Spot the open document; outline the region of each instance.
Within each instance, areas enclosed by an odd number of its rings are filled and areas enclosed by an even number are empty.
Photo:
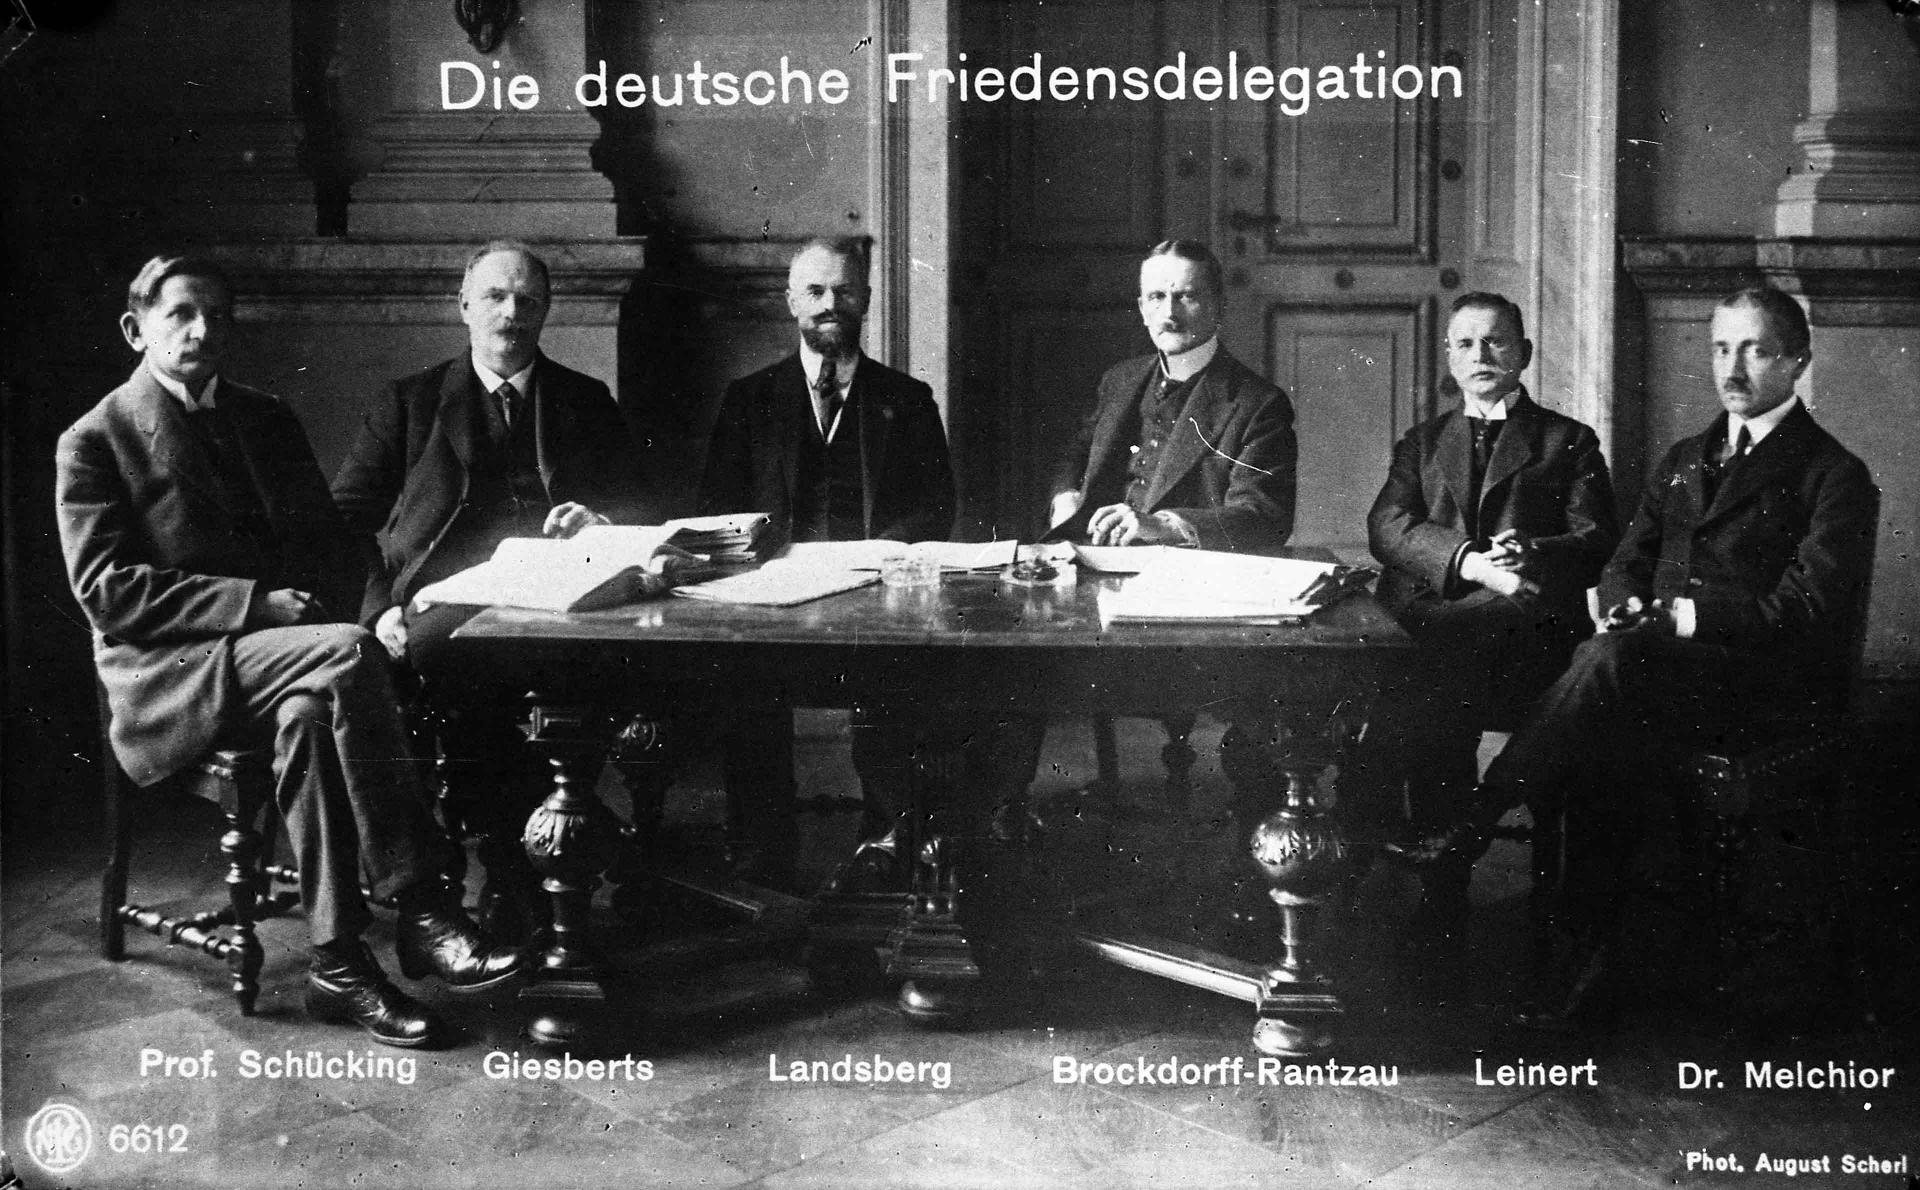
[[[630,526],[593,525],[566,539],[515,537],[504,539],[487,561],[424,587],[416,595],[417,604],[459,603],[556,611],[581,611],[621,604],[660,593],[681,581],[695,581],[716,572],[708,562],[670,543],[679,531],[675,526]]]
[[[885,557],[905,553],[937,559],[942,571],[958,572],[1001,569],[1015,562],[1018,543],[1013,538],[989,542],[918,542],[910,544],[892,540],[866,540],[796,543],[788,546],[777,558],[777,562],[846,571],[880,571]]]
[[[1149,622],[1282,623],[1299,621],[1362,586],[1373,577],[1373,571],[1331,563],[1196,550],[1168,549],[1142,560],[1141,568],[1117,590],[1101,592],[1100,604],[1103,623]]]

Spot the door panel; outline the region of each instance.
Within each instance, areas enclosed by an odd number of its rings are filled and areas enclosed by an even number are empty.
[[[1223,0],[1025,5],[969,0],[961,4],[958,44],[974,62],[1020,63],[1039,48],[1053,64],[1204,62],[1343,68],[1350,90],[1356,54],[1375,64],[1458,65],[1465,83],[1460,99],[1322,101],[1291,117],[1276,101],[976,105],[962,113],[956,259],[965,262],[957,293],[956,338],[967,384],[955,404],[956,446],[969,520],[1004,534],[1030,531],[1046,501],[1044,478],[1061,434],[1091,407],[1094,379],[1117,359],[1151,350],[1133,309],[1138,261],[1152,242],[1175,235],[1208,239],[1228,269],[1224,345],[1290,391],[1300,420],[1302,459],[1296,541],[1364,555],[1365,519],[1398,435],[1435,409],[1443,313],[1454,295],[1472,288],[1502,288],[1531,315],[1538,297],[1519,283],[1536,272],[1533,132],[1537,119],[1536,13],[1492,0],[1287,0],[1257,5]]]

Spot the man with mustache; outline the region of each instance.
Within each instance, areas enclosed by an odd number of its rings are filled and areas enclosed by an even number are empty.
[[[1447,674],[1447,684],[1375,726],[1360,777],[1393,789],[1382,805],[1400,805],[1398,785],[1407,781],[1416,817],[1429,829],[1458,817],[1475,784],[1477,743],[1482,730],[1511,731],[1538,695],[1564,670],[1575,646],[1592,632],[1585,595],[1620,539],[1608,470],[1596,435],[1587,426],[1535,403],[1520,380],[1533,355],[1519,308],[1499,294],[1475,292],[1456,298],[1446,333],[1447,362],[1462,404],[1410,429],[1394,449],[1389,475],[1368,517],[1371,550],[1384,567],[1376,595],[1434,658],[1432,672]],[[1430,873],[1427,902],[1412,939],[1454,938],[1465,911],[1466,867]]]
[[[1538,815],[1568,810],[1568,856],[1562,900],[1575,944],[1565,988],[1555,988],[1532,1019],[1543,1026],[1567,1023],[1597,982],[1616,922],[1619,878],[1636,840],[1640,786],[1648,769],[1681,745],[1759,729],[1778,717],[1840,703],[1845,691],[1874,549],[1879,494],[1865,465],[1818,425],[1794,390],[1811,357],[1809,322],[1794,299],[1767,286],[1740,290],[1722,301],[1711,319],[1712,373],[1723,411],[1701,434],[1676,443],[1651,472],[1631,523],[1600,579],[1601,632],[1579,646],[1567,671],[1544,693],[1487,775],[1463,819],[1405,849],[1416,862],[1472,861],[1484,852],[1489,825],[1508,807],[1526,801]]]
[[[465,605],[414,606],[413,597],[422,587],[484,561],[509,536],[568,537],[590,524],[640,519],[635,451],[625,420],[605,384],[551,361],[538,347],[552,301],[547,266],[527,245],[494,240],[469,256],[458,301],[470,348],[453,358],[389,384],[369,407],[332,487],[333,499],[359,530],[378,536],[382,566],[366,589],[360,614],[394,658],[410,665],[445,718],[440,733],[450,803],[468,816],[490,878],[482,909],[504,930],[525,931],[528,914],[537,920],[545,905],[519,842],[522,826],[544,783],[531,767],[518,724],[523,684],[504,683],[485,660],[453,646],[448,637],[479,609]]]
[[[434,1013],[391,985],[360,936],[370,921],[360,883],[398,906],[396,951],[407,976],[438,975],[452,990],[477,991],[517,974],[524,956],[486,942],[444,883],[445,846],[406,746],[386,663],[367,631],[349,621],[370,560],[336,511],[300,423],[277,399],[229,380],[221,371],[233,321],[233,289],[219,265],[202,258],[162,255],[149,260],[131,283],[120,329],[143,360],[132,376],[62,434],[57,455],[57,518],[71,586],[92,627],[97,671],[108,702],[111,750],[129,778],[145,787],[179,773],[217,747],[272,741],[275,801],[293,848],[313,946],[305,1004],[315,1018],[358,1025],[383,1044],[412,1048],[440,1043],[446,1034]]]
[[[881,539],[907,542],[948,538],[955,513],[955,490],[944,429],[928,385],[863,355],[859,338],[870,299],[866,243],[855,239],[812,239],[791,259],[785,301],[800,334],[796,352],[728,386],[710,437],[701,499],[707,513],[755,511],[768,513],[774,538],[798,542]],[[745,866],[772,883],[785,882],[793,855],[791,760],[781,759],[782,773],[747,778],[736,769],[728,779],[736,835],[745,834]],[[883,834],[900,799],[913,730],[900,716],[865,707],[854,719],[854,760],[868,794],[870,834]],[[752,754],[791,757],[792,719],[783,707],[735,717],[730,767]]]
[[[1101,545],[1172,544],[1264,553],[1285,546],[1293,528],[1297,447],[1288,395],[1225,352],[1217,338],[1225,296],[1221,264],[1205,243],[1175,239],[1155,245],[1141,265],[1138,311],[1157,352],[1119,363],[1102,376],[1093,413],[1054,471],[1050,537]]]

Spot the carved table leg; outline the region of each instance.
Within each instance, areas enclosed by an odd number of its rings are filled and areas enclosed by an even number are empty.
[[[594,1015],[605,1004],[605,969],[587,935],[592,894],[614,852],[616,825],[591,788],[610,724],[583,712],[536,706],[531,717],[530,744],[546,754],[553,771],[553,790],[528,819],[522,839],[530,861],[543,878],[543,887],[553,901],[553,939],[519,1000],[531,1012],[526,1034],[535,1042],[556,1046],[575,1044],[587,1034]]]
[[[961,880],[957,854],[958,796],[964,753],[956,740],[924,740],[916,750],[909,788],[911,805],[905,819],[912,870],[907,918],[889,936],[887,975],[905,979],[897,1000],[903,1014],[933,1024],[961,1019],[974,1007],[980,971],[960,916]]]
[[[1235,785],[1243,824],[1262,784],[1276,774],[1285,780],[1284,803],[1251,826],[1248,845],[1252,859],[1267,886],[1267,897],[1279,908],[1281,956],[1264,971],[1253,1038],[1256,1049],[1271,1055],[1310,1056],[1324,1051],[1334,1043],[1333,1025],[1344,1006],[1314,958],[1313,919],[1345,869],[1346,845],[1336,822],[1317,804],[1318,781],[1339,748],[1341,734],[1352,730],[1335,715],[1327,730],[1328,740],[1290,730],[1240,734],[1223,763]]]

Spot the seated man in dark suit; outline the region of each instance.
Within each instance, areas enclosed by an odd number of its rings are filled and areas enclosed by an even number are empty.
[[[1602,632],[1579,646],[1569,667],[1543,696],[1487,774],[1467,817],[1406,849],[1416,862],[1479,856],[1490,824],[1509,806],[1527,801],[1537,815],[1569,810],[1569,859],[1564,900],[1576,944],[1571,984],[1555,992],[1538,1019],[1553,1024],[1576,1012],[1602,966],[1618,903],[1618,878],[1635,840],[1640,778],[1672,749],[1736,732],[1842,697],[1872,555],[1878,495],[1866,466],[1819,426],[1794,392],[1811,357],[1809,323],[1796,301],[1777,290],[1761,287],[1739,291],[1721,302],[1711,321],[1712,372],[1724,413],[1699,435],[1679,441],[1651,471],[1631,524],[1601,577]]]
[[[1215,550],[1266,552],[1284,548],[1293,528],[1297,450],[1292,407],[1286,394],[1226,352],[1217,339],[1225,296],[1221,265],[1206,244],[1172,239],[1155,246],[1141,265],[1139,311],[1157,352],[1118,363],[1101,378],[1092,414],[1054,472],[1051,537],[1082,540],[1096,545],[1177,544]]]
[[[859,338],[871,295],[865,241],[817,239],[804,244],[791,260],[786,298],[800,335],[796,352],[729,385],[711,435],[702,490],[703,510],[712,513],[755,511],[768,513],[776,540],[800,542],[873,539],[945,541],[953,527],[955,491],[944,430],[929,385],[863,355]],[[729,788],[736,833],[743,833],[761,875],[779,883],[792,861],[791,715],[783,708],[763,708],[737,716],[729,741]],[[901,805],[914,728],[910,718],[863,707],[853,721],[853,757],[869,802],[865,835],[884,834]],[[745,771],[740,763],[757,753],[782,770]]]
[[[133,281],[121,330],[143,359],[139,369],[62,435],[58,450],[58,520],[71,586],[95,633],[95,662],[110,706],[109,736],[118,761],[133,781],[147,786],[179,772],[228,738],[273,738],[276,799],[295,852],[313,945],[306,1001],[312,1016],[361,1024],[377,1041],[396,1046],[431,1045],[444,1035],[435,1015],[389,984],[360,937],[371,917],[359,890],[363,872],[375,895],[398,902],[398,960],[410,978],[435,972],[456,990],[492,986],[522,968],[518,951],[492,947],[465,917],[443,878],[445,848],[408,755],[384,659],[367,631],[342,620],[364,583],[366,552],[339,518],[299,423],[276,399],[219,376],[234,311],[231,287],[217,265],[190,257],[160,256],[150,260]]]
[[[1288,394],[1244,365],[1221,345],[1219,333],[1226,298],[1222,265],[1206,243],[1176,239],[1156,244],[1141,263],[1137,307],[1156,352],[1117,363],[1099,380],[1095,404],[1054,469],[1047,539],[1117,546],[1161,544],[1253,553],[1279,553],[1287,544],[1294,524],[1298,443]],[[1171,771],[1192,761],[1185,739],[1195,720],[1191,715],[1165,721],[1172,740],[1164,751]],[[1225,712],[1236,726],[1227,747],[1264,737],[1268,724],[1236,707]],[[1036,764],[1044,727],[1029,722],[1027,745]],[[1263,810],[1248,803],[1236,808],[1248,829]]]
[[[551,300],[547,265],[524,244],[495,240],[468,257],[459,306],[469,334],[469,351],[391,383],[372,403],[331,488],[334,501],[360,531],[377,536],[382,564],[368,585],[358,612],[395,659],[408,661],[447,718],[440,733],[449,798],[478,836],[489,879],[481,909],[504,931],[523,930],[545,907],[520,844],[521,830],[542,786],[540,772],[531,771],[518,724],[525,685],[502,677],[480,657],[449,642],[451,633],[479,610],[465,605],[415,606],[412,597],[424,586],[484,561],[507,536],[569,536],[590,524],[635,520],[640,512],[635,452],[624,418],[605,385],[548,359],[538,348]]]
[[[1428,830],[1456,819],[1476,783],[1476,750],[1482,730],[1513,730],[1537,696],[1564,670],[1575,646],[1593,632],[1585,595],[1620,539],[1609,474],[1597,437],[1586,425],[1534,403],[1520,380],[1533,354],[1518,307],[1495,293],[1468,293],[1455,300],[1446,335],[1448,365],[1462,404],[1412,428],[1395,447],[1389,475],[1369,515],[1370,549],[1385,568],[1376,588],[1379,599],[1423,646],[1436,654],[1432,670],[1448,680],[1372,729],[1365,777],[1395,787],[1409,781],[1415,812]],[[1446,922],[1465,907],[1457,901],[1427,906]],[[1466,869],[1460,868],[1450,890],[1464,897]]]

